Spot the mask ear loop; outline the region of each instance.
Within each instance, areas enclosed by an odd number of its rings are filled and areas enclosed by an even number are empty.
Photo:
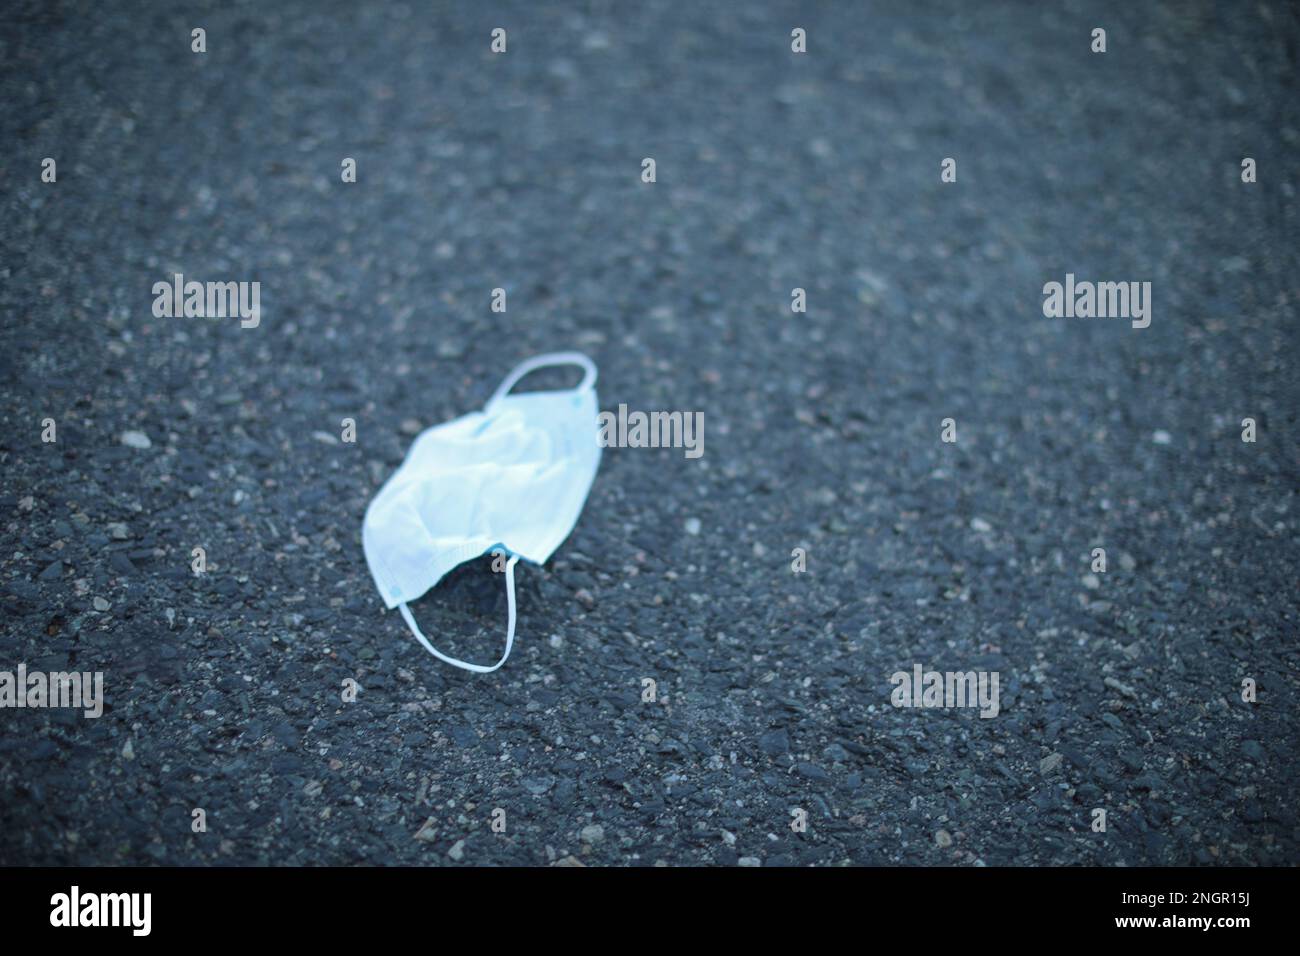
[[[475,673],[490,673],[501,667],[509,656],[512,649],[516,624],[516,605],[513,570],[519,556],[511,555],[505,567],[505,572],[508,606],[508,628],[504,653],[495,665],[487,666],[467,662],[446,655],[437,650],[420,630],[413,617],[406,603],[400,603],[399,609],[410,630],[426,650],[441,661]]]
[[[584,378],[574,391],[581,391],[593,387],[597,378],[597,369],[591,359],[582,353],[574,352],[558,352],[538,355],[519,364],[507,375],[485,406],[485,410],[489,410],[499,401],[524,377],[537,369],[554,366],[575,365],[584,369]]]

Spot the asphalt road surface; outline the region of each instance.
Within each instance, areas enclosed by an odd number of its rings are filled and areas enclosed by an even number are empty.
[[[1289,3],[638,4],[9,3],[0,37],[0,670],[102,672],[103,716],[62,708],[0,709],[0,862],[68,864],[1297,864],[1297,175],[1299,18]],[[478,408],[518,360],[564,348],[593,356],[602,409],[703,411],[705,450],[608,448],[576,529],[544,568],[521,564],[515,653],[495,675],[469,675],[430,658],[379,600],[360,545],[364,508],[420,430]],[[489,663],[499,653],[506,615],[502,583],[485,558],[464,564],[414,606],[422,625],[451,652]],[[891,675],[915,669],[998,674],[999,710],[894,707]],[[1150,282],[1150,320],[1044,317],[1044,283],[1078,281]],[[154,282],[185,279],[260,283],[260,320],[153,315]]]

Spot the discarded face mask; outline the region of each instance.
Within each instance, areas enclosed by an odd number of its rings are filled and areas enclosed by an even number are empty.
[[[516,621],[514,567],[519,557],[541,566],[573,530],[596,474],[601,452],[597,438],[596,366],[588,357],[574,351],[539,355],[518,365],[504,380],[483,409],[426,430],[415,439],[403,463],[369,503],[362,527],[363,546],[368,566],[388,610],[398,606],[414,637],[438,660],[478,673],[489,673],[502,666],[512,650]],[[494,550],[505,552],[508,623],[504,653],[494,666],[475,665],[440,653],[420,630],[408,606],[459,564]],[[576,365],[584,369],[584,378],[576,388],[509,395],[510,389],[527,374],[542,367]]]

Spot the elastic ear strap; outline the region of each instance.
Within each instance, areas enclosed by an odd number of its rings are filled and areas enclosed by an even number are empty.
[[[495,665],[487,666],[467,662],[445,655],[436,649],[419,629],[406,603],[399,604],[399,608],[410,630],[427,651],[440,660],[460,668],[476,673],[490,673],[501,667],[509,656],[513,645],[516,623],[516,605],[513,570],[518,557],[512,554],[506,565],[505,572],[508,606],[508,628],[504,653]]]
[[[485,406],[489,408],[505,396],[518,381],[531,372],[544,367],[571,365],[576,365],[584,369],[584,378],[577,388],[581,390],[594,386],[597,376],[596,366],[588,356],[577,352],[558,352],[536,356],[521,363],[509,373]]]

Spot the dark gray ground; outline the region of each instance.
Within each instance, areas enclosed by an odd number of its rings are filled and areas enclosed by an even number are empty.
[[[1048,864],[1296,864],[1297,516],[1297,13],[1287,4],[700,4],[651,1],[557,11],[536,3],[385,6],[336,3],[8,4],[0,30],[0,668],[104,670],[108,711],[96,722],[66,711],[0,710],[0,861],[5,863],[738,864]],[[519,566],[519,641],[502,671],[476,678],[429,658],[377,597],[359,543],[364,507],[422,427],[479,408],[514,362],[560,348],[582,348],[599,363],[602,408],[704,410],[706,452],[609,449],[576,530],[545,569]],[[458,570],[416,606],[421,622],[453,652],[495,660],[506,614],[500,581],[481,560]],[[913,666],[1000,672],[1002,714],[893,709],[888,675]],[[1043,318],[1041,287],[1064,276],[1154,283],[1154,323]],[[262,282],[263,323],[152,317],[152,283],[171,276]],[[356,445],[327,443],[345,416],[358,421]],[[1111,567],[1088,588],[1090,549],[1102,546]],[[792,27],[808,29],[810,53],[790,54]],[[208,54],[189,52],[191,27],[208,29]],[[190,574],[192,547],[207,549],[209,574]],[[494,26],[508,29],[508,54],[488,52]],[[507,314],[488,311],[492,287],[509,290]],[[342,157],[358,159],[359,183],[340,183]],[[1093,26],[1108,29],[1108,53],[1088,51]],[[39,182],[42,157],[58,159],[57,184]],[[794,286],[809,290],[806,316],[788,308]],[[958,420],[958,444],[939,442],[942,418]],[[1259,183],[1240,182],[1242,157],[1257,159]],[[658,160],[658,183],[639,182],[644,156]],[[1256,445],[1239,440],[1244,416],[1260,423]],[[791,573],[792,548],[808,549],[808,573]],[[959,160],[957,184],[938,180],[946,156]],[[1088,829],[1094,807],[1108,809],[1108,833]],[[125,430],[145,431],[150,449],[122,445]],[[790,831],[794,807],[810,812],[808,833]],[[40,443],[44,417],[57,419],[58,443]],[[346,677],[363,686],[356,704],[340,701]],[[1258,703],[1241,702],[1244,677],[1259,682]],[[208,833],[190,832],[194,807],[206,809]],[[642,677],[667,700],[642,704]]]

